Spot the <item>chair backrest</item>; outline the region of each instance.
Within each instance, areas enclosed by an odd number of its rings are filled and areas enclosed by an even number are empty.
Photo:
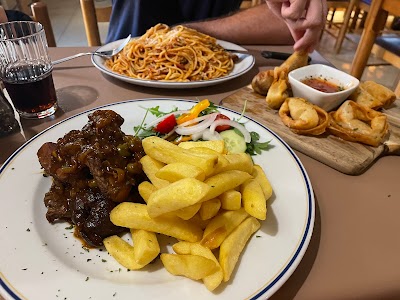
[[[321,33],[321,37],[324,32],[326,32],[336,38],[335,33],[334,33],[336,29],[341,27],[340,26],[344,23],[337,23],[334,21],[335,15],[337,11],[341,10],[345,11],[347,8],[349,4],[349,0],[327,0],[327,4],[328,12],[326,19],[326,25],[323,29]]]
[[[110,20],[111,12],[111,6],[106,6],[96,7],[94,1],[95,0],[80,0],[81,9],[84,22],[85,30],[89,46],[100,46],[101,44],[100,32],[99,31],[98,22],[107,22]]]
[[[49,15],[47,5],[39,0],[16,0],[16,9],[24,13],[29,16],[34,20],[42,24],[44,28],[48,45],[51,47],[55,47],[56,45],[54,34]]]
[[[56,43],[54,34],[53,30],[48,11],[47,5],[40,1],[38,1],[31,4],[31,9],[32,19],[42,24],[44,28],[48,45],[50,47],[56,47]]]

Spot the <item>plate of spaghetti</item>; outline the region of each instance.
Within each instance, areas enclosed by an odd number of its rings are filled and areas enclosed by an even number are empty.
[[[210,36],[181,25],[170,27],[164,24],[158,24],[151,28],[142,36],[134,38],[126,45],[122,51],[110,59],[106,59],[92,55],[92,62],[94,66],[104,73],[121,80],[138,85],[162,88],[187,88],[200,87],[218,84],[245,74],[254,66],[255,59],[252,55],[231,53],[224,49],[239,50],[247,50],[242,47],[229,42],[218,40]],[[119,40],[100,47],[98,51],[110,50],[117,47],[123,40]]]

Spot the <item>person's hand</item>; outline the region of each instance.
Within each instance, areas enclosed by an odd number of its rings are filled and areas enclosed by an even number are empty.
[[[327,5],[326,0],[266,0],[269,7],[276,15],[284,19],[295,41],[294,50],[306,50],[309,52],[313,51],[318,44],[322,29],[325,25],[327,13]]]
[[[3,7],[1,5],[0,7],[0,23],[8,22],[7,16]]]

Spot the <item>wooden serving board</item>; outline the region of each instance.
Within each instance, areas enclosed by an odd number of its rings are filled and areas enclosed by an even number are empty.
[[[362,173],[371,166],[376,159],[385,155],[400,155],[400,99],[396,100],[394,104],[388,109],[383,111],[388,117],[390,132],[386,141],[381,145],[377,147],[373,147],[358,143],[345,141],[333,135],[326,133],[320,136],[305,136],[296,134],[283,124],[278,114],[278,111],[270,109],[267,105],[264,96],[254,93],[252,89],[248,86],[223,99],[220,105],[236,111],[240,113],[243,109],[245,101],[247,100],[246,115],[269,128],[276,133],[287,143],[294,149],[299,151],[341,172],[351,175],[357,175]]]

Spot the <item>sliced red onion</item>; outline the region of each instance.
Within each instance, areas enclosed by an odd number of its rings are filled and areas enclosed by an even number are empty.
[[[178,127],[186,127],[193,124],[198,123],[201,121],[202,121],[209,118],[211,116],[215,114],[216,115],[220,114],[218,113],[213,113],[211,114],[206,115],[199,117],[197,117],[191,120],[190,120],[178,125]]]
[[[244,138],[246,143],[250,143],[251,141],[251,136],[248,130],[242,125],[237,122],[231,120],[219,119],[218,119],[210,125],[210,130],[212,133],[215,132],[215,128],[220,125],[228,125],[237,129],[241,132]]]
[[[189,112],[188,110],[177,110],[179,111],[175,111],[158,118],[146,125],[146,129],[148,129],[155,126],[157,124],[171,115],[178,115],[186,113],[190,113]]]
[[[219,113],[216,113],[205,116],[204,120],[196,125],[186,127],[182,127],[182,124],[177,126],[175,129],[175,133],[182,135],[192,135],[195,133],[202,131],[207,128],[214,122],[216,117]],[[197,119],[202,118],[204,117],[198,117],[200,118],[195,118]]]
[[[166,134],[167,135],[162,136],[163,139],[167,139],[172,136],[175,132],[175,126],[171,131]]]
[[[202,139],[205,140],[221,140],[223,139],[219,133],[215,131],[212,133],[209,128],[206,128],[202,133]]]
[[[205,131],[201,131],[196,133],[195,133],[191,135],[192,140],[195,141],[196,141],[203,137],[203,132]],[[207,128],[206,130],[208,130]]]

